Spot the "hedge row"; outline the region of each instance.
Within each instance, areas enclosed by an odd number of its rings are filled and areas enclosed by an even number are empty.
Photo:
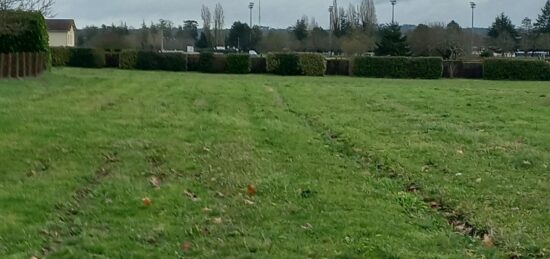
[[[57,47],[53,47],[50,49],[51,53],[52,66],[69,66],[73,67],[96,68],[101,68],[106,66],[105,58],[105,53],[103,50],[86,48],[77,48]]]
[[[352,71],[353,75],[364,77],[389,78],[411,78],[434,79],[442,78],[443,68],[443,62],[442,58],[432,57],[423,57],[419,58],[405,57],[357,57],[353,60]]]
[[[485,79],[494,80],[521,80],[542,81],[546,81],[550,80],[550,63],[540,60],[503,59],[486,59],[483,63],[483,74]]]
[[[0,11],[0,53],[34,52],[48,52],[49,48],[49,43],[47,29],[44,17],[38,12],[14,11]]]
[[[149,51],[124,51],[119,54],[119,68],[124,69],[153,70],[178,71],[187,71],[187,55],[179,53],[160,53]]]
[[[324,76],[326,69],[326,59],[321,54],[313,53],[271,53],[267,55],[267,72],[279,75],[295,75],[318,76]]]

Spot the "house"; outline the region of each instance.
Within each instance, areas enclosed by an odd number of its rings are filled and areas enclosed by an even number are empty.
[[[75,23],[73,19],[46,19],[46,23],[48,31],[49,39],[49,46],[54,47],[75,47],[75,42],[76,28]]]

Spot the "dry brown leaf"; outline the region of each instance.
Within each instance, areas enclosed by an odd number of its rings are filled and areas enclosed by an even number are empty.
[[[190,242],[186,241],[187,242],[182,243],[181,247],[183,251],[187,252],[188,251],[189,251],[192,245]]]
[[[256,186],[252,184],[249,184],[247,188],[247,194],[251,196],[252,196],[256,195],[257,191]]]
[[[142,199],[143,205],[146,207],[150,206],[151,204],[152,206],[152,200],[150,198],[146,197]]]

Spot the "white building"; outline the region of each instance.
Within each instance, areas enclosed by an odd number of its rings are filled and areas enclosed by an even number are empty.
[[[76,26],[75,25],[74,20],[70,19],[46,19],[47,26],[49,38],[49,47],[74,47],[75,45]]]

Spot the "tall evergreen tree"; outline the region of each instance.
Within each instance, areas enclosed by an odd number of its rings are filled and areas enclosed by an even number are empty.
[[[377,47],[375,50],[375,54],[378,56],[410,56],[410,51],[407,40],[407,37],[402,35],[400,27],[398,24],[392,24],[382,27],[380,31],[381,41],[377,43]]]
[[[504,52],[509,51],[513,51],[517,46],[518,39],[519,35],[515,27],[509,17],[502,13],[496,17],[495,21],[490,28],[488,34],[490,38],[490,42],[493,48]]]
[[[536,24],[535,22],[535,27],[539,33],[550,33],[550,0],[548,0],[542,10],[542,14],[539,15]]]

